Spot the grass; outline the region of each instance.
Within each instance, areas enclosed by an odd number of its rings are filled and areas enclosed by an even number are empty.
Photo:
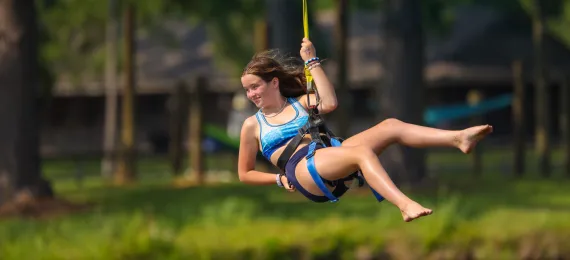
[[[75,168],[68,161],[46,161],[46,172],[55,182],[58,194],[70,200],[95,202],[96,206],[91,211],[50,219],[38,220],[16,219],[0,221],[0,254],[3,259],[305,259],[355,259],[356,255],[391,256],[397,258],[432,258],[455,259],[469,256],[477,259],[502,258],[510,259],[525,256],[539,258],[570,255],[564,244],[570,237],[570,190],[566,188],[570,182],[559,176],[546,180],[531,176],[522,180],[512,180],[500,170],[488,171],[482,176],[473,177],[468,173],[465,158],[445,155],[430,157],[430,168],[447,166],[448,170],[437,171],[440,180],[438,188],[406,192],[412,197],[435,210],[433,215],[412,223],[404,223],[397,209],[387,202],[377,203],[367,188],[352,190],[336,204],[327,203],[319,204],[308,202],[298,193],[290,194],[274,187],[253,187],[235,183],[220,184],[203,187],[173,188],[170,184],[167,163],[158,159],[148,159],[140,162],[141,180],[139,185],[130,187],[114,187],[105,185],[96,175],[98,163],[85,163],[83,186],[77,186],[73,179],[67,181],[62,172]],[[504,158],[505,154],[495,154],[488,159]],[[449,169],[464,169],[457,172]]]

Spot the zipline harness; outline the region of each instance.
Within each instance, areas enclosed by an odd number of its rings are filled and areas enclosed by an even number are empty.
[[[293,154],[305,135],[310,134],[312,140],[309,145],[309,149],[306,156],[307,160],[307,166],[310,174],[318,187],[329,200],[331,202],[337,202],[342,195],[349,189],[344,182],[350,180],[357,179],[360,188],[364,185],[365,180],[361,172],[357,171],[342,179],[332,181],[323,179],[319,174],[316,169],[314,161],[314,156],[316,148],[318,144],[324,147],[336,147],[340,146],[344,139],[338,137],[326,126],[324,121],[320,115],[318,109],[320,103],[320,99],[317,88],[313,84],[312,76],[308,68],[308,64],[305,64],[305,71],[307,90],[307,104],[309,108],[309,118],[307,124],[300,129],[298,133],[286,147],[278,160],[277,165],[282,171],[285,171],[285,167],[289,159]],[[303,16],[304,34],[305,38],[309,39],[307,1],[303,0]],[[316,99],[316,104],[311,106],[309,94],[314,91]],[[383,197],[370,187],[370,188],[378,201],[384,201]],[[332,192],[326,187],[325,182],[335,188]]]

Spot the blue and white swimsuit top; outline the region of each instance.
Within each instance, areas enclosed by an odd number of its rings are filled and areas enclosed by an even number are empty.
[[[296,114],[292,120],[284,124],[274,125],[268,123],[265,117],[261,112],[261,110],[256,113],[256,117],[260,128],[260,139],[263,156],[269,160],[272,154],[279,148],[285,144],[297,134],[299,129],[303,127],[308,122],[308,113],[300,103],[294,98],[287,98],[287,102],[291,104],[295,110]]]

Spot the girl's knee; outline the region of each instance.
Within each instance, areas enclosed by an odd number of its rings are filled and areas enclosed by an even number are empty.
[[[397,142],[402,130],[402,127],[404,123],[400,120],[395,118],[388,118],[376,125],[377,130],[382,136],[382,138],[386,139],[389,145],[390,144],[396,142]]]
[[[388,118],[377,124],[383,126],[387,126],[391,127],[399,125],[403,123],[401,120],[394,118]]]
[[[362,145],[358,145],[350,148],[354,150],[350,152],[352,153],[350,154],[354,155],[357,160],[361,160],[365,159],[366,160],[372,158],[377,158],[377,156],[373,150],[368,146]]]

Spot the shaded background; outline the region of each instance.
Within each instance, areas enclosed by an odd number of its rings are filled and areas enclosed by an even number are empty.
[[[0,256],[4,259],[136,259],[191,258],[330,259],[503,258],[570,258],[564,242],[570,236],[567,179],[570,174],[569,131],[570,1],[497,0],[437,1],[391,0],[384,1],[308,0],[310,37],[339,96],[340,107],[325,120],[339,136],[351,136],[391,116],[412,123],[447,129],[459,129],[477,124],[493,124],[495,132],[481,143],[473,154],[465,155],[451,148],[411,149],[395,145],[379,157],[390,174],[407,193],[435,211],[434,215],[411,224],[401,224],[397,212],[387,202],[378,205],[366,188],[351,190],[339,204],[312,204],[297,193],[289,194],[273,187],[246,187],[237,180],[237,155],[242,121],[257,111],[245,97],[239,79],[242,69],[256,51],[278,48],[285,54],[297,56],[303,34],[302,0],[167,1],[89,0],[2,1],[0,5],[0,216]],[[278,173],[260,156],[258,169]]]

